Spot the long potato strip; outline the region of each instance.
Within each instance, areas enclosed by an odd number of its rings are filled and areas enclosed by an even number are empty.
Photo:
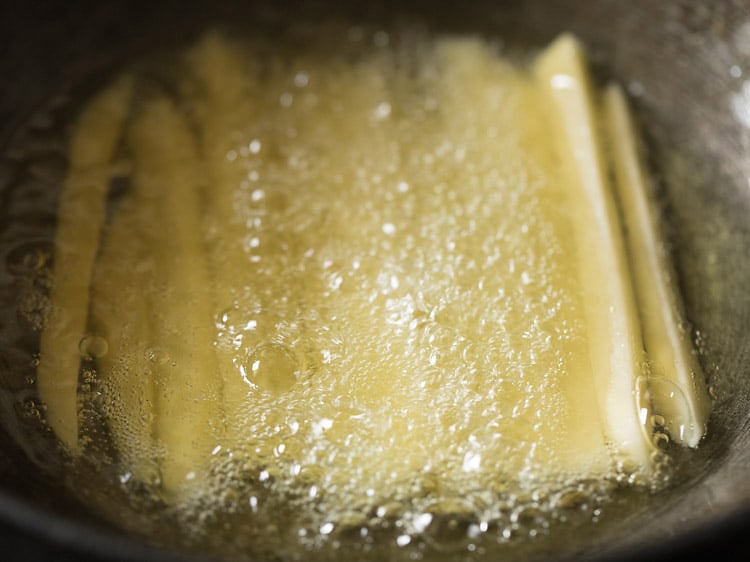
[[[186,120],[167,98],[157,98],[146,102],[129,129],[129,140],[135,167],[134,182],[144,184],[156,192],[157,221],[153,251],[156,276],[164,284],[151,312],[154,317],[156,406],[154,426],[156,440],[166,450],[161,465],[162,484],[168,493],[179,494],[193,480],[200,481],[222,427],[219,399],[221,387],[213,345],[213,326],[208,295],[210,290],[201,227],[200,181],[196,166],[198,157],[193,135]]]
[[[209,33],[189,54],[189,72],[197,83],[201,108],[197,120],[200,133],[200,154],[205,164],[212,188],[206,211],[206,223],[213,236],[209,261],[214,280],[214,290],[218,316],[223,310],[232,308],[235,298],[232,291],[243,286],[243,276],[248,273],[240,266],[248,260],[241,245],[247,229],[235,207],[235,192],[241,180],[246,178],[247,172],[229,162],[226,155],[237,145],[237,136],[253,121],[255,96],[250,79],[251,68],[221,36]],[[217,348],[217,359],[222,379],[222,391],[228,420],[233,419],[232,410],[243,405],[249,388],[233,362],[234,350],[223,348],[220,344]]]
[[[149,276],[153,274],[153,259],[149,258],[148,236],[153,210],[149,198],[130,193],[127,199],[117,208],[103,238],[102,247],[95,270],[92,288],[91,324],[93,333],[105,339],[108,344],[108,352],[96,360],[98,383],[103,392],[104,409],[112,436],[124,469],[140,481],[151,482],[155,474],[153,459],[154,444],[153,436],[154,396],[150,342],[154,337],[150,328],[150,312],[154,305],[153,284]]]
[[[54,254],[53,284],[50,297],[51,311],[41,336],[39,365],[37,371],[37,386],[40,398],[46,404],[46,421],[69,452],[76,454],[78,450],[78,411],[77,392],[81,355],[78,346],[86,334],[92,269],[98,248],[101,229],[105,219],[106,199],[110,178],[110,165],[120,138],[123,121],[128,111],[132,87],[132,79],[126,76],[119,79],[90,101],[77,120],[70,143],[69,170],[60,196]]]
[[[711,404],[706,390],[704,376],[689,333],[685,327],[685,316],[676,282],[676,276],[665,252],[664,240],[659,228],[656,210],[639,150],[634,124],[625,96],[618,85],[610,85],[605,92],[605,109],[619,197],[628,238],[630,255],[646,348],[651,368],[649,391],[654,411],[665,419],[666,428],[674,442],[693,447],[697,446],[705,432]]]
[[[562,178],[568,183],[570,197],[578,202],[575,231],[587,326],[589,352],[594,383],[599,399],[597,405],[602,414],[607,439],[625,461],[647,470],[650,466],[653,446],[647,433],[636,394],[637,380],[643,371],[645,360],[640,326],[621,226],[613,190],[606,173],[605,159],[602,153],[594,100],[583,50],[575,38],[566,34],[556,40],[541,56],[535,64],[536,75],[549,100],[556,125]]]
[[[467,120],[466,113],[473,111],[478,112],[484,121],[499,124],[515,133],[504,138],[487,137],[482,140],[482,153],[497,155],[495,167],[503,170],[503,176],[522,183],[534,183],[533,170],[541,166],[550,177],[556,177],[548,137],[551,129],[546,121],[536,117],[536,107],[545,101],[536,82],[492,53],[480,40],[463,40],[443,41],[438,50],[438,59],[445,69],[441,73],[440,90],[446,92],[438,100],[447,121],[444,125],[449,130],[461,131]],[[566,422],[541,425],[535,437],[537,446],[536,458],[550,473],[602,475],[610,468],[610,455],[605,441],[600,410],[590,406],[598,400],[591,384],[591,371],[585,348],[579,340],[567,341],[563,339],[555,343],[562,351],[560,361],[564,361],[564,367],[557,367],[567,375],[561,377],[556,389],[547,389],[548,394],[556,396],[556,406],[541,417],[553,421],[558,410],[567,413]],[[565,186],[551,182],[545,188],[544,195],[530,200],[534,214],[559,234],[567,221],[556,216],[557,208],[565,198]],[[575,268],[561,259],[560,271],[550,283],[562,287],[571,295],[576,292]],[[535,255],[544,256],[549,242],[538,234],[529,238],[526,243]],[[526,424],[505,422],[504,432],[521,442],[528,429]],[[496,85],[513,82],[518,84],[513,93],[515,99],[507,99],[510,94],[498,95]],[[538,386],[555,366],[549,365],[533,379]],[[513,466],[508,458],[508,465],[499,468],[513,474],[521,470],[522,466]],[[526,378],[533,376],[534,371],[529,369]],[[542,300],[541,293],[534,298]],[[517,343],[521,350],[524,342]]]

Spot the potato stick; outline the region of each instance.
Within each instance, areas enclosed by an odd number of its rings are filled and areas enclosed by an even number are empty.
[[[535,74],[547,95],[555,120],[561,167],[561,181],[565,181],[580,214],[576,218],[575,231],[580,277],[582,284],[591,366],[607,437],[616,452],[637,468],[650,469],[653,446],[640,415],[636,392],[636,383],[643,370],[644,356],[641,331],[621,227],[612,187],[609,183],[600,143],[596,114],[584,52],[576,39],[569,35],[562,35],[535,62]]]
[[[479,115],[476,119],[515,132],[498,137],[482,137],[482,153],[496,155],[495,167],[509,177],[520,176],[519,183],[528,172],[528,168],[543,165],[549,166],[549,127],[536,118],[530,119],[524,116],[535,116],[534,104],[540,101],[538,84],[492,53],[479,39],[448,39],[438,43],[436,49],[438,63],[441,68],[438,99],[448,138],[457,138],[467,126],[467,108],[475,108]],[[559,398],[571,414],[564,423],[547,425],[538,431],[535,438],[539,446],[537,460],[546,452],[551,456],[544,465],[548,470],[582,476],[605,473],[609,468],[610,456],[605,442],[600,411],[589,406],[597,400],[591,385],[590,365],[584,348],[579,348],[576,342],[557,342],[565,347],[564,358],[566,375],[559,380]],[[536,204],[535,211],[547,222],[553,221],[551,208],[556,204],[555,199],[563,195],[561,187],[551,183]],[[504,432],[521,442],[528,431],[527,419],[505,421]],[[536,255],[545,255],[544,239],[531,238],[528,243]],[[511,465],[517,460],[509,458],[507,464],[497,468],[510,474],[516,473],[523,468]],[[497,89],[502,84],[514,84],[513,88]],[[556,413],[550,410],[545,417],[554,418]],[[523,104],[524,111],[519,111],[519,103]],[[568,291],[574,293],[574,285]]]
[[[206,216],[210,231],[214,232],[214,244],[209,257],[214,280],[213,284],[216,316],[234,304],[233,288],[243,286],[243,274],[241,264],[245,264],[247,258],[242,248],[242,240],[246,233],[245,223],[239,220],[234,201],[235,190],[246,173],[227,161],[227,153],[236,143],[235,135],[253,122],[257,92],[253,92],[245,62],[238,55],[238,51],[220,35],[209,32],[189,54],[189,72],[197,83],[203,110],[198,117],[201,156],[206,165],[210,187]],[[249,388],[233,364],[233,350],[217,347],[217,359],[222,378],[222,390],[226,407],[232,403],[243,404]],[[227,420],[232,417],[228,411]]]
[[[397,87],[405,89],[407,85],[396,83],[393,62],[381,53],[364,57],[353,66],[316,61],[311,64],[322,101],[315,109],[298,116],[297,124],[300,139],[318,150],[324,163],[316,173],[323,175],[321,183],[326,182],[325,174],[331,170],[340,175],[341,185],[330,185],[323,196],[332,201],[352,195],[335,192],[350,189],[360,181],[357,175],[364,169],[384,174],[384,185],[398,180],[389,176],[396,155],[392,148],[398,136],[396,129],[399,109],[394,102]],[[351,399],[362,404],[370,400],[388,400],[392,410],[407,410],[415,405],[415,395],[409,392],[402,394],[393,389],[407,387],[408,371],[398,358],[408,354],[406,338],[394,338],[385,325],[374,318],[366,333],[372,342],[390,339],[389,350],[392,357],[387,364],[363,376],[355,377],[344,376],[333,383]],[[363,248],[383,234],[382,223],[371,220],[372,209],[362,205],[359,209],[351,207],[344,213],[333,211],[327,216],[324,230],[317,229],[309,234],[309,243],[320,255],[335,260],[350,260],[352,248]],[[301,294],[306,294],[308,302],[324,302],[330,318],[349,318],[342,329],[363,331],[355,326],[357,318],[364,318],[373,313],[373,303],[363,291],[343,297],[327,300],[328,287],[307,276],[300,276],[294,289]],[[395,466],[404,461],[404,444],[422,440],[418,430],[406,429],[407,420],[393,420],[391,447],[383,447],[378,465],[362,466],[360,475],[370,475],[385,466]],[[350,351],[348,361],[376,365],[380,358],[373,346],[368,345]],[[345,442],[351,429],[349,424],[335,424],[327,430],[326,437],[333,441]],[[400,210],[398,206],[385,198],[377,203],[398,224]],[[409,463],[422,467],[428,460],[417,449],[410,449]],[[380,447],[383,443],[374,438],[372,447]]]
[[[50,297],[51,311],[40,338],[40,360],[37,372],[37,386],[40,398],[46,405],[47,422],[70,453],[78,453],[78,416],[77,393],[81,357],[78,345],[86,333],[91,275],[98,246],[100,233],[105,218],[106,200],[110,177],[109,167],[119,140],[123,122],[129,108],[133,80],[126,76],[120,78],[90,101],[76,122],[70,143],[69,170],[60,196],[54,254],[53,284]]]
[[[121,466],[141,481],[150,482],[156,472],[152,455],[154,449],[153,436],[154,392],[152,376],[153,365],[148,358],[151,338],[149,312],[153,307],[154,299],[150,279],[152,261],[147,260],[148,240],[144,235],[152,226],[150,201],[130,193],[116,210],[103,239],[101,253],[95,268],[92,288],[91,323],[93,332],[108,341],[108,352],[96,360],[98,381],[104,394],[105,410],[113,439],[121,458]]]
[[[186,121],[167,98],[157,98],[146,102],[131,126],[129,140],[135,164],[135,179],[157,193],[157,221],[154,225],[155,240],[153,250],[158,278],[165,288],[154,302],[156,348],[160,356],[156,366],[156,414],[154,423],[156,440],[166,449],[160,471],[164,488],[169,494],[179,494],[193,480],[200,481],[217,440],[218,429],[222,426],[218,399],[221,385],[213,345],[213,324],[207,294],[209,286],[201,225],[202,220],[199,196],[199,178],[195,167],[198,159],[192,133]]]
[[[626,99],[620,87],[612,84],[605,91],[605,115],[608,127],[617,187],[629,244],[629,250],[646,349],[651,364],[651,376],[659,380],[666,379],[672,383],[665,387],[659,384],[648,385],[654,412],[664,417],[667,431],[675,442],[692,447],[697,446],[705,432],[711,404],[706,388],[703,374],[689,333],[685,328],[685,316],[676,282],[676,277],[666,254],[655,205],[639,150],[635,128]]]
[[[237,207],[235,197],[242,182],[247,181],[248,169],[228,159],[228,154],[238,150],[241,142],[250,143],[248,129],[257,124],[259,108],[262,104],[263,90],[260,84],[254,82],[257,72],[253,58],[243,59],[241,50],[219,34],[209,32],[188,55],[189,74],[196,81],[198,105],[204,110],[197,115],[197,126],[200,132],[200,152],[206,167],[210,189],[206,210],[206,221],[212,244],[209,259],[214,290],[214,312],[216,317],[233,307],[239,293],[252,284],[253,269],[248,267],[248,257],[243,248],[243,241],[248,232],[244,210]],[[217,348],[217,359],[222,378],[222,397],[230,437],[242,429],[243,412],[250,387],[234,362],[238,351],[232,345],[222,341]]]

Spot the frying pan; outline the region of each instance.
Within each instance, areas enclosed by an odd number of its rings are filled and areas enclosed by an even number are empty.
[[[749,556],[742,539],[750,529],[750,302],[750,74],[750,2],[737,0],[694,1],[540,0],[411,1],[289,2],[89,2],[4,2],[0,9],[0,260],[0,546],[4,560],[155,560],[220,559],[220,549],[187,543],[178,530],[150,530],[93,464],[71,472],[51,435],[38,422],[41,412],[30,383],[37,333],[19,319],[25,268],[34,267],[20,257],[49,246],[54,230],[54,206],[62,166],[58,147],[35,147],[49,152],[43,169],[28,170],[9,148],[21,130],[31,135],[50,124],[26,122],[44,104],[65,109],[64,98],[83,84],[95,84],[132,59],[182,44],[211,23],[260,23],[271,28],[291,21],[336,19],[383,26],[398,20],[414,20],[440,31],[478,33],[517,47],[542,48],[562,31],[573,31],[587,45],[597,80],[616,79],[628,89],[649,150],[649,161],[666,212],[666,226],[689,319],[697,338],[716,405],[704,443],[695,451],[674,450],[677,468],[672,487],[658,493],[626,499],[610,508],[605,521],[531,550],[516,553],[490,550],[471,559],[676,560],[680,555]],[[458,556],[441,553],[440,560]]]

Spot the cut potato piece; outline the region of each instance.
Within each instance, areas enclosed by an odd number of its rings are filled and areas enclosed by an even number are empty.
[[[531,201],[537,219],[556,231],[556,239],[563,240],[565,218],[556,213],[557,209],[576,206],[578,201],[571,201],[566,184],[535,177],[535,169],[553,179],[557,173],[554,165],[555,145],[549,141],[550,128],[538,116],[538,106],[546,102],[534,80],[495,54],[480,39],[463,39],[441,40],[436,49],[440,79],[438,83],[438,101],[443,117],[442,127],[456,139],[460,139],[470,113],[477,112],[485,122],[503,127],[503,134],[478,137],[475,148],[479,154],[496,156],[493,166],[505,177],[520,184],[545,181],[544,193]],[[544,365],[539,353],[539,368],[525,370],[525,380],[541,387],[551,371],[560,378],[549,392],[556,405],[542,410],[542,418],[553,419],[565,411],[565,424],[541,424],[534,438],[538,451],[535,457],[547,473],[596,476],[607,473],[612,467],[600,410],[591,406],[598,402],[592,383],[591,369],[584,342],[560,339],[554,343],[561,352],[557,365]],[[524,291],[540,304],[551,287],[571,296],[576,293],[576,267],[559,255],[556,275],[547,280],[547,287],[529,285]],[[503,420],[504,433],[520,443],[528,438],[528,421],[520,418]],[[549,242],[539,233],[526,239],[526,250],[539,257],[549,254]],[[508,464],[497,466],[499,471],[515,474],[524,468],[512,464],[513,456],[507,455]],[[576,323],[578,310],[556,318],[557,323]],[[533,349],[535,344],[518,339],[517,352]],[[483,391],[493,392],[493,381],[489,378]],[[468,180],[459,176],[457,180],[461,185]]]
[[[629,244],[629,249],[646,349],[651,367],[651,376],[648,382],[654,413],[664,417],[666,430],[675,442],[692,447],[697,446],[705,432],[711,406],[702,370],[687,327],[674,272],[666,254],[655,202],[651,198],[650,186],[642,162],[633,121],[625,96],[619,86],[610,84],[605,93],[605,113],[619,197]]]
[[[254,61],[248,61],[239,56],[240,51],[221,35],[208,32],[187,54],[188,76],[195,91],[200,156],[211,188],[205,211],[205,230],[199,235],[206,236],[210,249],[207,262],[213,277],[214,304],[213,315],[218,317],[235,306],[237,291],[242,291],[248,277],[247,256],[243,249],[243,241],[247,233],[245,220],[235,198],[239,184],[247,179],[248,170],[232,162],[228,156],[232,150],[237,150],[247,127],[251,126],[257,117],[260,90],[253,80],[257,78],[257,68]],[[235,364],[232,348],[227,349],[220,341],[216,348],[220,376],[228,422],[233,418],[232,407],[244,405],[249,387]]]
[[[585,305],[589,352],[594,385],[598,394],[597,405],[604,420],[606,436],[612,447],[625,461],[647,470],[651,467],[653,446],[641,410],[636,391],[638,377],[645,372],[645,359],[640,325],[619,215],[601,147],[596,108],[583,50],[577,40],[568,34],[556,40],[541,56],[535,64],[535,72],[551,106],[559,151],[562,175],[571,196],[578,201],[575,225],[581,288]]]
[[[193,480],[200,481],[205,474],[206,465],[223,429],[219,402],[221,387],[213,345],[213,324],[211,316],[211,296],[201,224],[200,175],[197,167],[198,157],[193,135],[186,120],[165,96],[147,100],[131,125],[128,139],[134,162],[134,183],[142,185],[139,189],[155,192],[156,220],[152,253],[155,260],[155,279],[162,284],[153,304],[154,364],[155,404],[154,436],[165,452],[160,467],[163,486],[168,493],[178,493]]]
[[[46,404],[46,421],[71,454],[78,453],[78,379],[81,360],[80,343],[86,334],[90,293],[91,275],[106,211],[106,198],[111,177],[111,162],[120,138],[123,121],[128,113],[133,81],[128,75],[120,78],[89,102],[76,122],[72,135],[69,152],[69,170],[60,196],[54,254],[53,284],[50,297],[51,310],[41,335],[39,365],[37,371],[37,386],[40,398]]]
[[[153,272],[154,265],[146,233],[151,231],[154,218],[152,209],[153,197],[140,197],[131,195],[116,209],[103,237],[102,247],[93,277],[91,319],[92,333],[105,339],[108,345],[107,353],[95,359],[98,384],[102,391],[105,415],[119,455],[122,469],[142,482],[152,482],[156,474],[153,433],[154,393],[150,342],[156,338],[151,331],[151,315],[155,301],[152,281],[149,277]]]

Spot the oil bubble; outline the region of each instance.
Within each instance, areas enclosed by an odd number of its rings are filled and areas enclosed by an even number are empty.
[[[651,400],[653,411],[652,420],[656,423],[655,415],[665,421],[659,425],[665,429],[667,434],[676,440],[682,440],[701,430],[694,425],[691,407],[683,390],[671,380],[665,377],[656,376],[648,378],[648,395]]]
[[[99,358],[105,356],[109,349],[109,342],[104,338],[96,335],[90,334],[85,336],[80,340],[78,348],[80,355],[85,358]]]
[[[300,365],[293,350],[287,345],[271,343],[258,346],[248,356],[246,361],[240,367],[240,372],[244,380],[251,385],[278,394],[288,391],[298,380]]]
[[[427,544],[440,551],[447,552],[454,552],[466,549],[471,540],[471,531],[472,525],[476,525],[476,507],[467,500],[455,498],[435,501],[427,507],[423,515],[428,514],[432,516],[421,534]]]
[[[23,275],[41,270],[49,264],[52,252],[52,246],[48,241],[40,240],[31,240],[17,245],[9,251],[6,257],[6,269],[13,275]]]
[[[157,365],[165,365],[171,361],[171,357],[169,353],[165,350],[159,347],[150,347],[145,352],[145,358],[150,362]]]

